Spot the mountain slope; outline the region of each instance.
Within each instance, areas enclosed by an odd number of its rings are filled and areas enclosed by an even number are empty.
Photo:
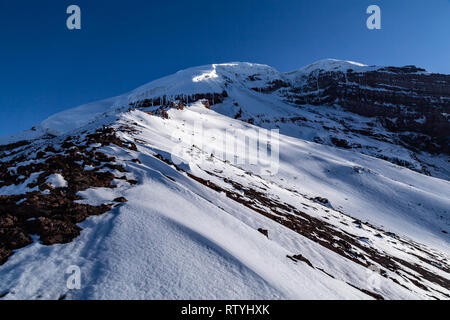
[[[376,158],[296,138],[312,135],[310,130],[327,137],[327,131],[314,121],[334,121],[326,114],[332,110],[341,118],[357,116],[326,106],[316,114],[314,106],[297,107],[282,100],[283,94],[254,89],[251,85],[272,83],[280,78],[286,81],[293,74],[281,74],[270,67],[244,63],[236,63],[193,68],[156,81],[125,95],[77,108],[49,118],[33,131],[3,140],[13,144],[2,147],[0,189],[1,256],[4,264],[0,268],[0,296],[7,298],[54,298],[81,299],[104,298],[231,298],[392,299],[433,298],[446,299],[450,298],[449,231],[450,184],[446,180],[427,176]],[[238,164],[232,161],[234,154],[223,141],[239,146],[241,135],[261,134],[252,123],[268,128],[278,127],[283,135],[279,136],[279,162],[244,161]],[[65,269],[71,265],[80,266],[83,276],[82,290],[67,291]],[[422,155],[428,161],[449,161],[443,152],[438,159]],[[386,142],[391,152],[405,147]],[[309,120],[281,121],[307,115]],[[358,138],[368,145],[372,141],[361,134]],[[17,141],[26,136],[38,139],[26,142]],[[347,63],[337,63],[337,69],[346,68]],[[436,174],[449,172],[445,167]],[[236,134],[222,136],[228,130]],[[250,160],[258,155],[249,153]]]

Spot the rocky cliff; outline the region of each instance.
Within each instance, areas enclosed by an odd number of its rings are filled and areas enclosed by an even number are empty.
[[[366,70],[359,68],[351,68],[335,70],[315,69],[308,73],[301,74],[288,88],[285,87],[285,96],[289,101],[299,105],[309,104],[314,105],[338,105],[348,111],[367,117],[376,117],[385,128],[392,132],[398,133],[399,142],[414,150],[426,151],[432,153],[449,153],[450,122],[450,75],[428,73],[423,69],[411,66],[403,67],[385,67]]]

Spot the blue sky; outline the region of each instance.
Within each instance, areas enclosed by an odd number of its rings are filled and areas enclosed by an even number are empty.
[[[256,0],[220,0],[164,1],[64,0],[14,1],[0,0],[0,136],[27,129],[59,111],[92,101],[118,95],[157,78],[191,66],[230,61],[247,61],[268,64],[282,71],[291,71],[320,59],[329,57],[357,61],[372,65],[402,65],[414,64],[435,72],[450,73],[450,0],[389,0],[383,1],[367,0]],[[66,28],[66,8],[73,3],[81,7],[82,14],[82,30],[70,31]],[[382,12],[382,30],[371,31],[366,28],[366,8],[372,4],[380,5]]]

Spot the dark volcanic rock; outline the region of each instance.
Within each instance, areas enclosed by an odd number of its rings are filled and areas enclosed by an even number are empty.
[[[432,153],[450,153],[450,75],[428,73],[424,70],[413,66],[399,67],[387,67],[365,72],[316,70],[305,76],[292,87],[288,95],[290,101],[299,104],[326,105],[338,105],[351,112],[368,117],[376,117],[383,126],[391,132],[404,133],[401,137],[402,142],[408,147]]]
[[[268,230],[260,228],[257,230],[268,238],[269,235]]]
[[[346,149],[350,149],[351,147],[348,143],[348,141],[344,139],[340,139],[332,137],[331,140],[332,143],[338,147],[344,148]]]
[[[29,230],[31,233],[39,235],[41,240],[43,244],[48,245],[59,243],[67,243],[71,241],[80,234],[81,228],[77,226],[73,223],[68,221],[64,221],[43,217],[42,217],[30,222]]]
[[[102,128],[82,139],[78,137],[69,137],[58,146],[59,153],[55,154],[57,145],[44,147],[40,146],[45,152],[37,150],[36,155],[42,161],[17,167],[16,173],[8,168],[16,167],[19,162],[30,160],[30,156],[33,152],[22,147],[34,144],[22,142],[5,146],[0,146],[0,150],[17,151],[20,155],[10,160],[0,163],[0,187],[21,184],[34,173],[39,173],[34,182],[27,184],[28,189],[38,187],[38,191],[31,191],[22,195],[0,196],[0,265],[5,263],[14,250],[22,248],[32,243],[31,235],[38,235],[43,244],[48,245],[70,242],[80,234],[81,228],[76,225],[90,216],[102,214],[112,209],[112,205],[106,204],[95,206],[75,202],[81,199],[76,193],[93,187],[116,188],[112,181],[116,178],[113,173],[102,171],[106,168],[123,172],[127,171],[120,165],[115,163],[116,159],[96,150],[96,147],[91,150],[88,146],[92,144],[99,144],[103,146],[114,144],[120,147],[132,150],[137,150],[134,144],[118,138],[112,128]],[[67,182],[67,187],[59,188],[54,188],[46,182],[48,177],[55,173],[61,174]],[[84,170],[84,165],[91,165],[93,170]],[[124,198],[118,198],[117,201],[124,202]],[[138,181],[129,180],[131,184]]]

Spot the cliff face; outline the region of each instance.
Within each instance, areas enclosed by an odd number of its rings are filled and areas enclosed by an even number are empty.
[[[292,87],[286,91],[286,96],[290,102],[300,105],[306,104],[317,105],[338,105],[346,110],[363,116],[374,117],[387,129],[392,132],[398,133],[399,142],[413,149],[435,153],[449,153],[450,122],[450,75],[436,74],[427,73],[424,69],[420,69],[414,66],[404,67],[386,67],[362,72],[351,69],[343,70],[323,70],[319,69],[303,75],[293,83]]]

